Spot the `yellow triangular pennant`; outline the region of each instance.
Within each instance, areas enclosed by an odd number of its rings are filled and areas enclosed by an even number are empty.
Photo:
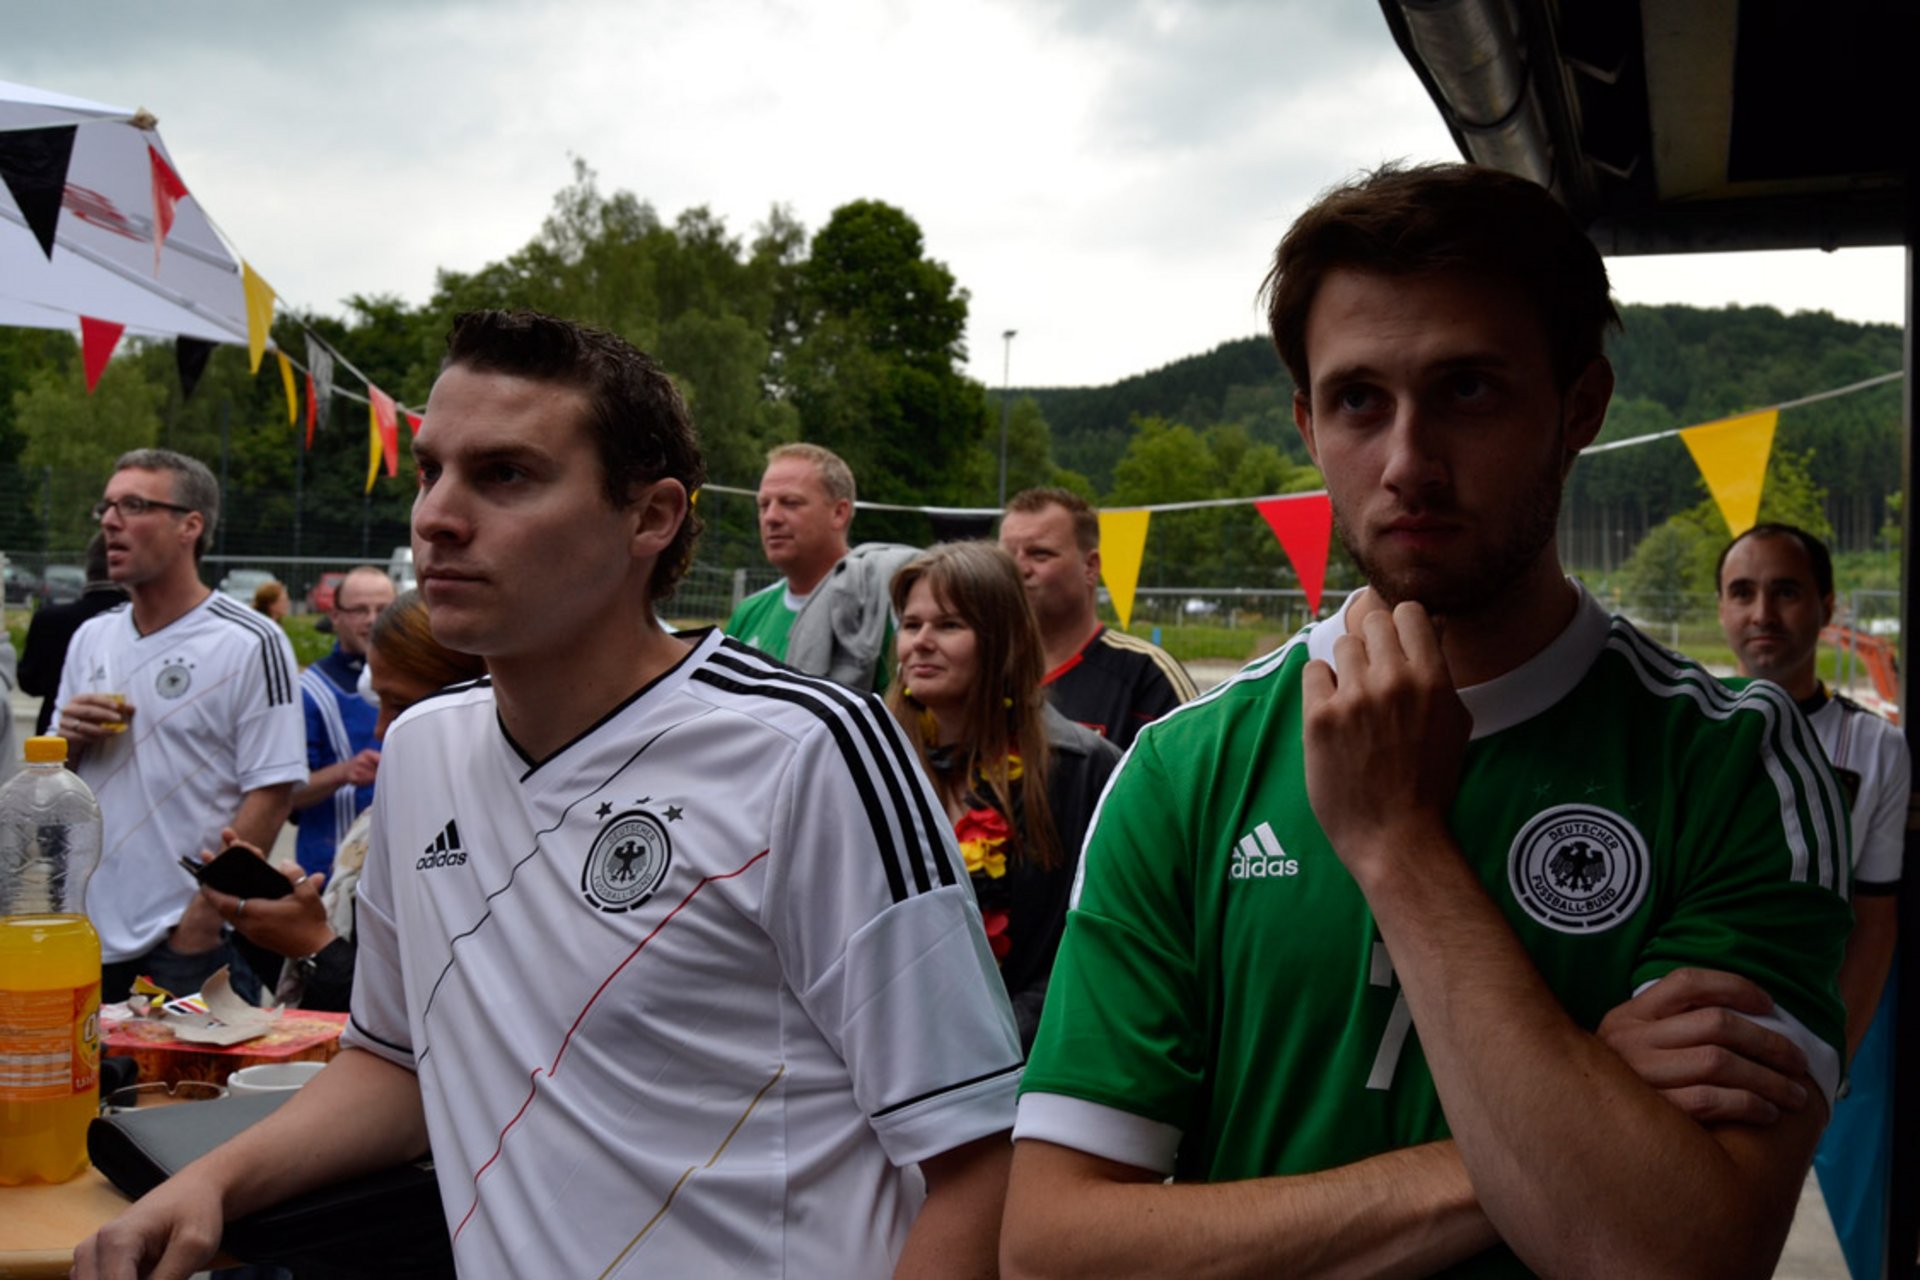
[[[1101,571],[1123,630],[1129,626],[1136,588],[1143,561],[1144,549],[1151,513],[1148,509],[1100,511],[1098,515],[1101,538]]]
[[[1757,522],[1767,466],[1779,414],[1777,408],[1683,429],[1679,433],[1692,456],[1733,537],[1739,537]]]
[[[287,404],[288,420],[290,424],[297,420],[298,412],[298,405],[294,374],[292,364],[284,352],[276,350],[277,357],[284,387]]]
[[[365,492],[371,493],[382,458],[381,436],[377,412],[370,402],[369,407],[369,461],[365,487]]]
[[[243,259],[242,264],[242,281],[247,315],[250,372],[257,375],[265,351],[273,316],[275,294],[271,287]]]

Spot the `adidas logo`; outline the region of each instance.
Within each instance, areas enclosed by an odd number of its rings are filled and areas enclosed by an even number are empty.
[[[445,827],[425,849],[423,854],[415,863],[417,871],[464,865],[467,860],[467,852],[462,848],[455,821],[450,818]]]
[[[1249,834],[1242,837],[1234,847],[1229,876],[1230,880],[1289,877],[1299,874],[1300,863],[1288,856],[1268,823],[1262,822]]]

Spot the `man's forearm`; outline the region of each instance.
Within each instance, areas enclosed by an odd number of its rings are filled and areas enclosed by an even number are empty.
[[[1025,1139],[1017,1144],[1003,1231],[1002,1272],[1009,1277],[1179,1277],[1183,1280],[1238,1280],[1242,1277],[1410,1277],[1427,1275],[1499,1243],[1450,1141],[1390,1152],[1352,1165],[1315,1174],[1210,1184],[1164,1184],[1150,1175],[1053,1144]]]
[[[293,786],[291,782],[256,789],[245,793],[231,825],[238,837],[262,850],[271,850],[282,826],[286,823],[290,812],[289,802]]]
[[[1662,1275],[1765,1274],[1770,1270],[1826,1109],[1819,1102],[1769,1130],[1702,1129],[1635,1076],[1618,1057],[1568,1018],[1442,828],[1438,833],[1397,833],[1398,858],[1359,861],[1361,882],[1406,995],[1425,1058],[1476,1193],[1499,1232],[1535,1270],[1558,1275],[1605,1274]]]
[[[964,1276],[989,1280],[998,1274],[999,1232],[1006,1195],[1011,1150],[1009,1135],[1004,1131],[931,1158],[921,1164],[928,1184],[928,1196],[911,1229],[894,1274],[896,1280],[961,1280]]]
[[[349,761],[339,761],[311,771],[306,782],[296,786],[291,797],[290,806],[292,811],[301,811],[331,799],[336,792],[349,781]]]

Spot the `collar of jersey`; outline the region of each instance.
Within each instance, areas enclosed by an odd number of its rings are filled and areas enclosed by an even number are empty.
[[[1579,596],[1575,613],[1567,627],[1539,653],[1518,668],[1492,680],[1458,690],[1473,719],[1472,739],[1478,740],[1524,722],[1554,706],[1578,685],[1606,645],[1610,627],[1609,615],[1576,579],[1568,578]],[[1347,633],[1345,618],[1350,607],[1369,589],[1364,587],[1350,595],[1331,618],[1314,626],[1307,635],[1309,657],[1334,664],[1334,644]]]

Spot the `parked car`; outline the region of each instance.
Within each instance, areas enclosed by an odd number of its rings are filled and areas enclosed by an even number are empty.
[[[306,601],[308,611],[316,613],[329,613],[333,606],[338,586],[345,576],[343,571],[329,571],[323,573],[307,594]]]
[[[73,565],[52,565],[46,569],[43,581],[42,600],[46,603],[65,603],[78,600],[85,590],[86,574],[84,567]]]
[[[251,607],[256,590],[265,583],[276,580],[274,574],[263,570],[242,568],[230,571],[221,581],[218,588],[220,592]]]
[[[41,580],[30,571],[21,566],[9,562],[4,570],[4,601],[9,604],[28,604],[39,598],[43,589]]]

